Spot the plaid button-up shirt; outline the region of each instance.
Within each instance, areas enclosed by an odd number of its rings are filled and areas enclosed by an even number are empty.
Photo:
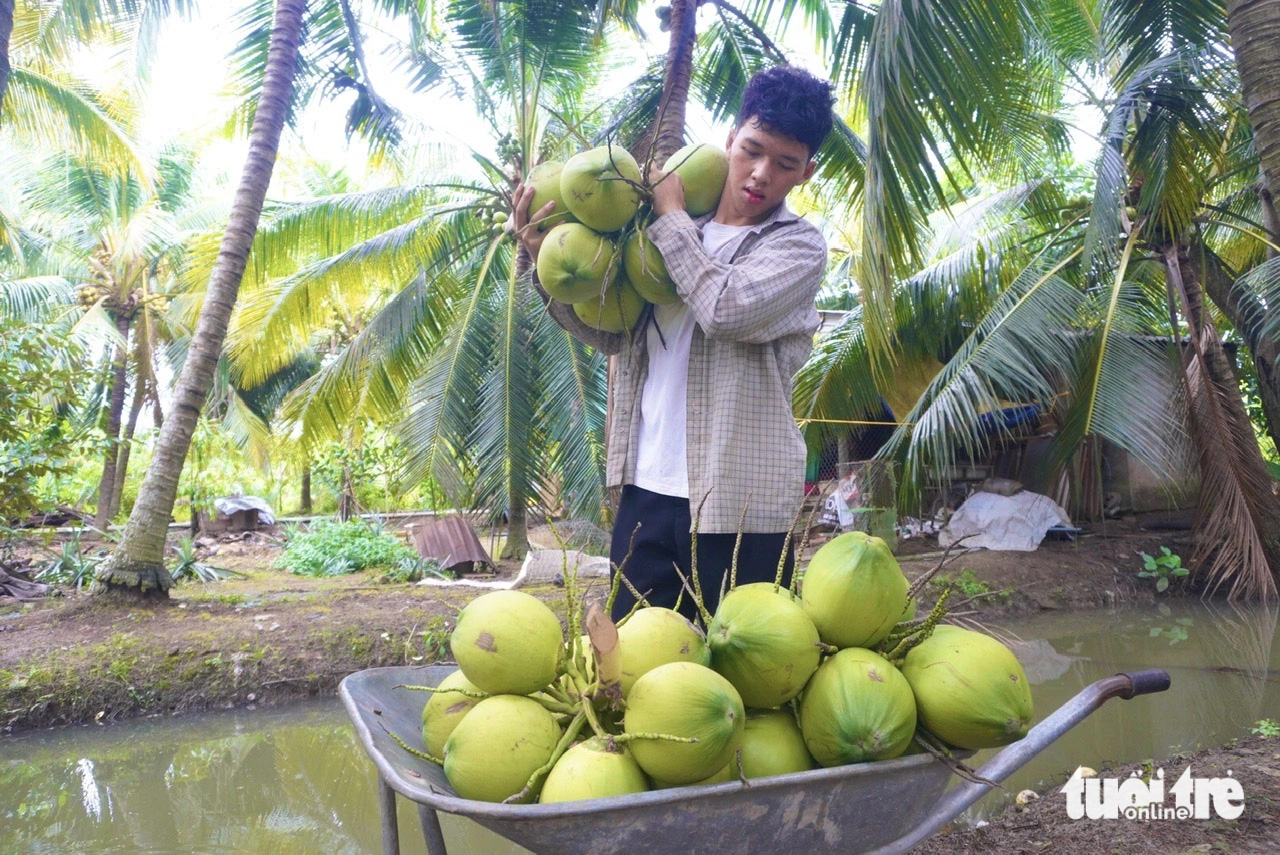
[[[667,213],[649,226],[646,234],[660,250],[679,294],[696,319],[689,357],[686,409],[688,483],[693,511],[706,495],[698,530],[705,533],[736,533],[744,509],[743,531],[750,533],[787,531],[802,503],[806,449],[792,414],[792,379],[809,355],[820,321],[814,303],[827,263],[826,243],[818,230],[781,205],[767,220],[738,235],[726,263],[710,258],[702,248],[701,227],[713,214],[693,220],[684,212]],[[639,404],[648,369],[647,337],[642,328],[631,335],[603,335],[582,325],[569,307],[550,303],[553,316],[572,333],[619,358],[613,391],[613,413],[608,443],[607,480],[610,489],[634,482],[640,421]]]

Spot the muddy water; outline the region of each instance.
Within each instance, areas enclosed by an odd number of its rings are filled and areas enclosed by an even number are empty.
[[[0,853],[139,852],[366,853],[381,850],[373,768],[361,752],[337,701],[328,700],[295,707],[63,729],[0,741]],[[1260,718],[1280,719],[1280,648],[1276,611],[1179,604],[1153,609],[1051,614],[1001,628],[1022,640],[1015,645],[1031,680],[1040,718],[1090,682],[1118,671],[1162,667],[1171,672],[1174,687],[1164,695],[1112,701],[1006,782],[1009,793],[1048,782],[1056,774],[1082,764],[1095,767],[1149,757],[1163,759],[1181,750],[1220,744],[1245,733]],[[445,832],[452,851],[472,854],[522,852],[472,824],[445,817]],[[416,812],[401,808],[401,832],[406,854],[423,852]],[[1011,796],[995,792],[970,815],[975,820],[1000,809]]]

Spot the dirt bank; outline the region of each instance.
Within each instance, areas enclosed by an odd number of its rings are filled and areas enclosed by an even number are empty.
[[[1126,820],[1073,820],[1067,815],[1066,796],[1059,790],[1073,769],[1062,771],[1054,785],[1045,788],[1026,808],[1009,810],[978,830],[954,827],[932,838],[915,851],[932,855],[976,855],[997,852],[1006,855],[1025,853],[1161,853],[1165,855],[1208,852],[1273,853],[1280,851],[1280,739],[1252,737],[1224,747],[1207,749],[1153,763],[1140,763],[1099,770],[1099,776],[1124,780],[1134,773],[1148,779],[1157,768],[1163,768],[1167,807],[1177,803],[1169,790],[1189,764],[1194,778],[1234,777],[1244,792],[1244,812],[1237,818]]]
[[[376,584],[364,574],[325,579],[301,578],[270,567],[279,548],[270,542],[218,543],[208,561],[246,573],[248,577],[209,585],[189,584],[176,588],[169,604],[120,608],[72,591],[28,608],[9,601],[0,604],[0,727],[8,731],[145,714],[174,714],[207,708],[262,704],[333,691],[343,676],[355,670],[382,665],[430,662],[447,656],[447,637],[457,610],[478,592],[472,588]],[[991,623],[1045,609],[1092,607],[1154,595],[1136,576],[1142,551],[1154,552],[1162,544],[1180,546],[1168,535],[1112,523],[1107,530],[1074,542],[1052,541],[1033,553],[970,552],[957,558],[944,572],[958,584],[951,603],[961,615]],[[913,578],[938,563],[937,544],[909,542],[902,547],[903,570]],[[548,586],[531,591],[558,609],[562,590]],[[533,530],[532,541],[548,547],[554,542],[547,531]],[[923,597],[926,607],[942,588],[932,584]],[[499,575],[514,575],[517,565],[505,562]]]

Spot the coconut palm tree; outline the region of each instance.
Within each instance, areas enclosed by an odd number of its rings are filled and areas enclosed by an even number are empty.
[[[250,149],[194,336],[193,344],[177,383],[173,405],[161,431],[155,453],[119,546],[99,571],[94,586],[98,592],[127,592],[137,596],[166,596],[172,580],[163,564],[163,552],[169,519],[176,497],[179,477],[201,408],[212,386],[225,335],[270,180],[289,102],[300,41],[305,0],[278,0],[264,79],[250,134]]]
[[[603,363],[544,316],[533,292],[517,277],[515,243],[490,221],[492,213],[505,209],[521,165],[571,153],[582,117],[576,103],[599,58],[598,21],[589,8],[528,1],[488,11],[472,4],[455,5],[446,19],[455,54],[425,45],[416,48],[418,63],[429,61],[452,80],[469,87],[492,136],[487,145],[470,147],[463,163],[410,165],[410,183],[387,190],[334,194],[274,209],[255,244],[256,281],[236,319],[229,350],[238,381],[250,388],[292,354],[317,345],[331,354],[319,372],[288,397],[282,409],[306,446],[340,440],[357,443],[366,425],[400,421],[408,455],[401,482],[408,487],[430,477],[458,504],[482,506],[509,517],[508,553],[524,554],[526,507],[555,481],[573,513],[596,517],[601,506]]]
[[[144,159],[110,105],[88,93],[101,93],[105,88],[77,78],[71,71],[69,59],[75,46],[89,43],[111,46],[140,70],[145,70],[155,47],[159,21],[172,14],[190,14],[196,0],[70,0],[58,3],[44,3],[33,0],[3,0],[0,4],[0,127],[8,127],[46,149],[51,145],[68,148],[100,163],[133,168],[144,180],[149,177],[143,168]]]
[[[1057,18],[1042,59],[1071,67],[1082,89],[1089,78],[1107,80],[1106,90],[1085,93],[1104,110],[1101,152],[1092,178],[1092,198],[1022,216],[1012,232],[997,227],[988,234],[962,219],[972,239],[956,253],[944,254],[895,290],[896,311],[907,313],[904,362],[921,355],[945,361],[882,453],[902,459],[909,483],[991,443],[981,415],[1004,399],[1052,406],[1060,419],[1054,462],[1063,467],[1092,436],[1108,439],[1158,471],[1172,471],[1189,437],[1199,458],[1202,479],[1196,563],[1209,589],[1225,584],[1233,598],[1274,596],[1280,518],[1232,373],[1203,294],[1208,270],[1230,283],[1232,264],[1258,265],[1260,240],[1247,135],[1230,66],[1211,26],[1182,16],[1154,29],[1108,6],[1116,16],[1100,24],[1081,9]],[[846,413],[831,391],[854,385],[856,406],[878,412],[880,386],[870,377],[869,326],[859,316],[822,344],[797,386],[798,402],[810,413]],[[1269,311],[1267,264],[1235,283]],[[1188,339],[1176,362],[1153,337]],[[1152,387],[1171,390],[1168,396],[1151,396]]]

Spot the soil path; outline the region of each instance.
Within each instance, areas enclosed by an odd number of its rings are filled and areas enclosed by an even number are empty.
[[[956,828],[940,833],[914,851],[931,855],[968,855],[1042,853],[1106,853],[1180,855],[1217,852],[1246,853],[1280,853],[1280,739],[1253,737],[1225,747],[1208,749],[1173,758],[1156,767],[1164,770],[1166,808],[1177,804],[1170,790],[1189,764],[1194,778],[1233,777],[1240,785],[1244,795],[1244,812],[1237,818],[1127,820],[1123,819],[1073,820],[1067,814],[1066,799],[1059,784],[1042,791],[1039,799],[1029,802],[1025,809],[1009,810],[984,827],[969,830]],[[1149,763],[1099,770],[1099,777],[1125,780],[1132,774],[1147,778],[1156,772]],[[1070,770],[1058,777],[1064,781]]]

